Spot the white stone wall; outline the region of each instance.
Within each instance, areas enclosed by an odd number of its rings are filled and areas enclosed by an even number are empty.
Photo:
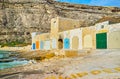
[[[117,31],[109,32],[107,36],[108,39],[107,40],[108,43],[107,44],[108,49],[120,49],[120,28],[119,31]]]
[[[48,40],[44,42],[44,49],[46,50],[50,50],[50,41]]]
[[[109,29],[109,32],[107,34],[107,45],[108,49],[120,49],[120,23],[118,23],[116,24],[108,25]]]
[[[114,24],[108,25],[109,32],[119,31],[120,29],[120,23],[116,23],[118,24]]]
[[[52,38],[52,42],[51,40],[52,45],[52,49],[56,49],[57,47],[57,39],[56,38]]]
[[[64,36],[64,39],[67,38],[71,39],[70,40],[70,50],[74,50],[72,48],[72,39],[75,35],[76,36],[79,38],[79,44],[78,49],[82,49],[82,29],[78,28],[79,29],[75,29],[66,31],[63,32]]]
[[[96,31],[98,31],[102,29],[106,29],[107,27],[108,24],[109,26],[109,21],[104,21],[106,22],[99,23],[95,25],[96,29]]]
[[[70,46],[71,44],[70,48],[72,49],[72,39],[75,35],[76,36],[79,38],[79,45],[78,49],[82,49],[82,31],[79,27],[79,29],[75,29],[70,31]]]
[[[34,33],[31,33],[32,39],[32,44],[36,42],[35,39],[36,41],[35,35],[36,37],[36,32],[32,32]],[[33,46],[34,45],[31,45],[32,47],[31,47],[33,51]]]

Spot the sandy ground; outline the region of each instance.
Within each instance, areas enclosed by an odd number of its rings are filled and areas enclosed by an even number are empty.
[[[38,63],[30,64],[23,66],[18,67],[4,70],[5,71],[0,71],[0,79],[120,79],[120,51],[119,49],[116,49],[112,50],[96,50],[92,51],[89,55],[81,57],[81,56],[71,58],[63,57],[65,58],[58,57],[54,57],[50,59],[46,59]],[[6,73],[7,71],[7,75]]]

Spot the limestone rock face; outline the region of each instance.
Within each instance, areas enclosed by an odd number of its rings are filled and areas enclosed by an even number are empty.
[[[116,17],[120,17],[120,8],[114,7],[103,7],[91,6],[74,4],[62,3],[51,0],[0,0],[0,43],[9,42],[7,41],[12,41],[16,40],[25,42],[30,43],[31,41],[31,37],[30,33],[33,32],[49,32],[50,30],[50,25],[51,19],[56,17],[59,16],[67,18],[78,19],[80,20],[81,24],[81,26],[88,26],[96,23],[96,21],[97,21],[103,17],[107,16],[107,17],[111,16]]]

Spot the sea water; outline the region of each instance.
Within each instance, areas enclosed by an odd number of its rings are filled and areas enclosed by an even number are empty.
[[[15,67],[16,66],[24,65],[28,63],[28,61],[24,59],[23,61],[23,59],[21,60],[22,59],[13,58],[12,57],[13,61],[8,62],[10,61],[4,62],[0,62],[0,71],[2,69]],[[9,57],[10,52],[4,51],[0,51],[0,60],[9,59],[11,59],[11,57]]]
[[[9,52],[5,51],[0,51],[0,59],[4,58],[9,57]]]
[[[10,62],[4,62],[0,63],[0,70],[3,69],[7,68],[11,68],[17,66],[23,65],[28,63],[28,61],[27,60],[21,61],[15,61],[17,60]]]

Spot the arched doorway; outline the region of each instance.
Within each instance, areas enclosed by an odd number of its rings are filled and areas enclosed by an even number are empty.
[[[64,49],[69,49],[70,47],[70,39],[69,38],[65,38],[64,41]]]
[[[92,48],[93,47],[92,40],[92,36],[90,35],[86,35],[84,38],[84,48]]]
[[[79,45],[79,38],[76,36],[75,35],[72,39],[72,49],[78,49]]]
[[[58,49],[63,49],[63,39],[58,39]]]

